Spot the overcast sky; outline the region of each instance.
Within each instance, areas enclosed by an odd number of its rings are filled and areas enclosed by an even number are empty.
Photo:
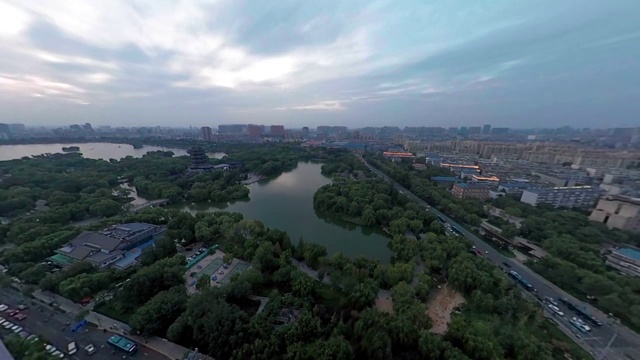
[[[640,0],[403,0],[399,1],[351,0],[214,0],[210,1],[128,0],[0,0],[0,122],[20,122],[30,125],[85,123],[120,125],[173,125],[214,126],[221,123],[283,124],[288,127],[327,125],[368,126],[470,126],[486,124],[514,127],[589,127],[638,126],[640,122]]]

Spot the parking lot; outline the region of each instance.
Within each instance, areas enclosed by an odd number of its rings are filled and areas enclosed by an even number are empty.
[[[8,310],[17,309],[19,305],[23,305],[27,308],[21,311],[25,316],[21,321],[9,315],[7,311],[0,311],[1,317],[23,328],[23,338],[34,334],[41,340],[49,344],[64,353],[64,359],[85,360],[110,360],[123,359],[123,353],[115,351],[105,343],[112,333],[108,331],[103,331],[90,326],[85,327],[74,333],[70,329],[79,322],[68,315],[51,309],[34,300],[26,298],[17,291],[2,288],[0,292],[0,304],[6,305]],[[167,360],[166,356],[141,346],[133,358],[152,360]],[[66,355],[67,347],[70,342],[76,342],[77,353],[71,356]],[[96,352],[90,356],[84,349],[89,343],[95,346]],[[4,337],[14,333],[0,325],[0,333]],[[109,323],[102,326],[108,327]]]
[[[184,277],[188,293],[192,293],[196,291],[195,284],[199,278],[205,276],[209,278],[211,286],[218,286],[227,282],[228,282],[232,274],[243,271],[251,265],[244,261],[234,258],[230,264],[224,264],[222,260],[225,255],[224,252],[218,250],[214,253],[208,255],[202,259],[191,268],[185,272]],[[192,260],[198,255],[194,254]]]

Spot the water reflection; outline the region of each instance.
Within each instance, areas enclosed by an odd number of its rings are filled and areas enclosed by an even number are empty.
[[[341,252],[348,256],[363,256],[388,262],[391,253],[387,246],[388,238],[383,232],[376,229],[361,226],[317,212],[313,206],[313,195],[317,189],[324,185],[329,184],[331,180],[320,173],[321,164],[307,163],[299,163],[297,168],[274,179],[260,182],[249,185],[251,191],[249,200],[223,204],[192,204],[180,208],[194,213],[204,211],[217,211],[221,210],[241,213],[248,219],[256,219],[262,221],[267,226],[281,229],[287,231],[295,244],[302,235],[305,241],[318,243],[326,246],[329,253]]]

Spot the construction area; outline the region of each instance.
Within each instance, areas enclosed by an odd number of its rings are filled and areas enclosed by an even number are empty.
[[[466,301],[461,294],[457,292],[446,284],[436,292],[428,305],[428,313],[432,323],[432,327],[430,331],[437,334],[445,334],[448,328],[448,325],[451,319],[451,315],[455,310],[458,307]]]

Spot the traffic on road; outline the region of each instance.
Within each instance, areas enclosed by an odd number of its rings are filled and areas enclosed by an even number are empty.
[[[473,242],[472,251],[499,267],[526,290],[532,294],[541,304],[543,309],[578,343],[585,346],[593,356],[604,359],[628,359],[630,354],[640,354],[640,342],[637,335],[631,337],[628,329],[623,333],[619,330],[620,324],[614,319],[607,317],[600,319],[590,313],[585,305],[532,271],[522,264],[503,255],[481,239],[448,217],[368,163],[361,157],[360,160],[375,174],[393,185],[396,189],[411,200],[425,207],[428,211],[432,212],[445,227],[448,233],[458,236],[463,236]],[[555,303],[551,303],[549,299],[553,299]],[[587,322],[593,325],[588,327]]]

